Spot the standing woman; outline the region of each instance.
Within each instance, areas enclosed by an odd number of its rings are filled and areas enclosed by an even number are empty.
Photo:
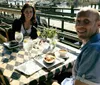
[[[21,17],[19,19],[15,19],[12,25],[12,29],[9,33],[9,40],[15,40],[15,32],[22,32],[24,36],[30,36],[31,39],[36,39],[37,37],[37,33],[36,26],[37,28],[36,14],[35,8],[29,5],[30,4],[25,4],[22,9],[21,12]]]

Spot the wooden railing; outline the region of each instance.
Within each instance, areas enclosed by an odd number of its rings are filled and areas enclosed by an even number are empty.
[[[63,38],[66,40],[61,40],[61,42],[65,43],[74,47],[79,48],[80,48],[80,45],[76,45],[73,43],[78,42],[80,42],[80,40],[79,40],[75,31],[72,31],[64,28],[64,23],[67,22],[72,22],[73,24],[74,20],[76,14],[75,13],[71,15],[73,16],[68,16],[72,13],[64,13],[58,12],[60,13],[56,12],[57,8],[56,7],[56,9],[55,8],[51,8],[51,10],[54,9],[55,9],[55,10],[56,11],[52,13],[52,10],[51,12],[46,12],[48,11],[44,12],[38,12],[36,13],[39,19],[42,17],[46,18],[47,20],[48,18],[47,23],[48,27],[52,25],[50,25],[50,20],[54,19],[59,20],[60,20],[62,24],[61,23],[61,27],[57,27],[57,28],[59,31],[58,36],[59,34],[59,38],[65,37]],[[13,21],[16,17],[16,16],[20,15],[20,10],[15,10],[13,9],[0,7],[0,13],[3,19],[4,16],[4,21],[7,22],[7,20],[9,24],[9,21],[11,25],[11,20],[13,23]],[[11,17],[6,17],[9,15],[13,16]],[[62,9],[64,10],[65,8],[64,9],[63,8],[59,8],[57,9]]]

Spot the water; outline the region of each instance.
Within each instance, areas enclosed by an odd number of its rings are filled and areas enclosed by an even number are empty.
[[[63,10],[63,11],[59,9],[55,10],[58,12],[71,13],[71,10]],[[99,8],[98,4],[96,7],[97,8],[95,8],[94,4],[92,8],[98,9],[96,10],[100,9]],[[77,14],[79,10],[74,10],[74,13]],[[91,5],[87,6],[83,6],[86,7],[91,8]],[[78,7],[76,7],[80,9],[84,7],[82,6]],[[67,6],[65,7],[64,5],[64,8],[69,7]]]
[[[26,3],[29,3],[33,5],[38,1],[40,0],[8,0],[8,4],[17,5],[17,4],[22,5]]]
[[[28,1],[9,1],[8,4],[16,5],[17,4],[22,5],[26,3],[28,3]]]

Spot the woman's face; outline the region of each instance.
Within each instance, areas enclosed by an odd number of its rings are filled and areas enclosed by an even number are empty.
[[[33,16],[33,10],[30,6],[29,8],[26,8],[23,13],[25,17],[25,20],[31,20],[31,19]]]

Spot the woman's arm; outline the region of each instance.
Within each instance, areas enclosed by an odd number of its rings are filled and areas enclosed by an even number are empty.
[[[12,24],[12,29],[9,29],[8,32],[9,41],[15,40],[15,33],[16,31],[20,32],[21,28],[21,21],[19,19],[15,19],[13,23]]]

